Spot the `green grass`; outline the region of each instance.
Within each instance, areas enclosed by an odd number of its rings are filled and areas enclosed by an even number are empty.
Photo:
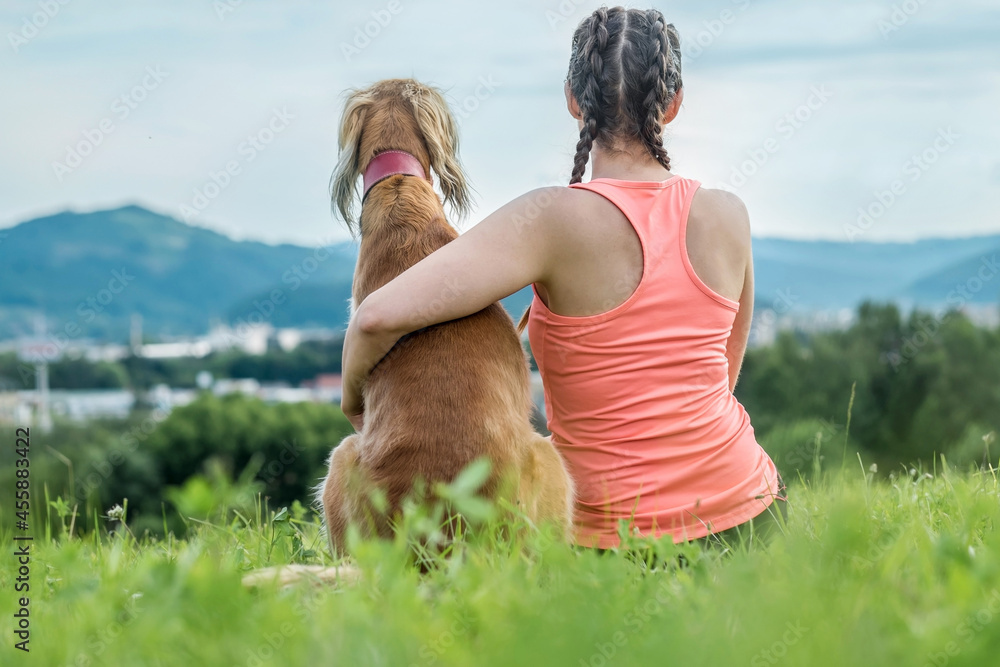
[[[257,506],[203,523],[193,522],[187,539],[138,539],[121,529],[71,539],[56,526],[54,538],[36,534],[31,574],[31,656],[13,649],[14,578],[16,574],[11,530],[2,535],[5,556],[0,560],[0,617],[4,618],[0,664],[77,665],[570,665],[975,665],[1000,663],[1000,488],[995,472],[944,471],[933,475],[916,471],[880,481],[863,472],[848,472],[793,486],[786,531],[765,547],[729,550],[636,541],[632,547],[656,552],[670,566],[657,568],[623,552],[600,555],[560,545],[536,534],[520,546],[486,529],[462,538],[444,560],[431,555],[427,573],[413,566],[408,542],[435,529],[434,517],[413,511],[395,542],[356,541],[353,556],[364,573],[362,583],[344,588],[243,589],[240,577],[250,569],[287,562],[331,563],[317,525],[300,507],[276,515]],[[673,566],[681,552],[689,565]]]

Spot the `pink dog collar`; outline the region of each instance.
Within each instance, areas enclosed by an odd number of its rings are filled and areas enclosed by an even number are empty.
[[[371,188],[379,182],[391,176],[399,174],[418,176],[422,178],[426,178],[423,168],[418,159],[411,154],[400,150],[389,150],[376,154],[369,163],[364,173],[363,180],[363,201]]]

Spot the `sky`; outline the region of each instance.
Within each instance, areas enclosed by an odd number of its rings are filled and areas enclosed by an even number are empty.
[[[134,203],[238,238],[315,245],[349,237],[329,208],[328,181],[337,156],[336,133],[345,91],[388,77],[413,77],[442,88],[459,120],[463,161],[477,194],[475,212],[461,227],[467,228],[510,199],[539,186],[567,183],[578,129],[564,107],[563,89],[572,31],[600,3],[581,0],[506,0],[502,2],[443,0],[368,0],[325,2],[262,0],[179,0],[136,3],[122,0],[3,0],[0,4],[0,125],[0,228],[65,209],[88,211]],[[853,241],[901,240],[1000,233],[1000,3],[995,0],[916,0],[884,1],[719,0],[653,3],[681,32],[685,104],[665,134],[675,173],[736,192],[747,204],[756,236]]]

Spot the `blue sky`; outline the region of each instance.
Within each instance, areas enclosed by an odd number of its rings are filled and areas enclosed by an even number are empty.
[[[335,136],[344,90],[387,77],[412,76],[443,88],[459,113],[464,162],[478,194],[478,208],[466,227],[525,190],[568,180],[577,128],[564,109],[562,86],[573,27],[600,3],[571,0],[468,2],[453,0],[363,0],[356,2],[209,0],[133,3],[115,0],[7,0],[0,7],[0,77],[5,91],[0,113],[0,227],[62,209],[90,210],[134,202],[180,218],[184,207],[206,204],[190,221],[241,238],[316,244],[348,236],[329,211],[327,184],[336,155]],[[679,29],[684,47],[685,106],[667,131],[675,171],[712,187],[729,187],[746,200],[755,235],[846,240],[894,240],[1000,232],[1000,5],[992,0],[907,0],[903,2],[723,0],[715,2],[654,2]],[[78,162],[69,151],[81,143],[94,145]],[[366,27],[374,37],[347,48]],[[217,173],[236,164],[228,180]]]

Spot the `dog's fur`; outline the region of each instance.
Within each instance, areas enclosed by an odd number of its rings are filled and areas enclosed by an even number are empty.
[[[354,523],[366,534],[390,535],[389,521],[418,478],[429,484],[452,481],[464,467],[482,456],[491,460],[493,473],[483,490],[486,495],[508,497],[533,523],[557,522],[569,537],[573,488],[561,458],[549,440],[535,433],[529,422],[531,406],[527,360],[510,318],[497,302],[478,313],[416,332],[403,338],[370,374],[364,393],[364,431],[346,437],[331,454],[328,474],[319,492],[333,553],[343,553],[346,526]],[[353,212],[358,179],[376,152],[393,149],[409,152],[419,160],[426,174],[436,173],[445,200],[462,214],[469,206],[468,188],[459,163],[456,125],[440,92],[412,80],[385,80],[349,95],[340,131],[340,159],[331,182],[333,200],[352,230],[356,224]],[[354,305],[457,235],[445,218],[443,207],[430,182],[415,176],[394,175],[375,185],[366,197],[360,216],[361,245],[353,287]],[[368,495],[374,486],[384,493],[390,509],[387,515],[373,510]],[[446,300],[462,286],[449,286],[439,297]]]

